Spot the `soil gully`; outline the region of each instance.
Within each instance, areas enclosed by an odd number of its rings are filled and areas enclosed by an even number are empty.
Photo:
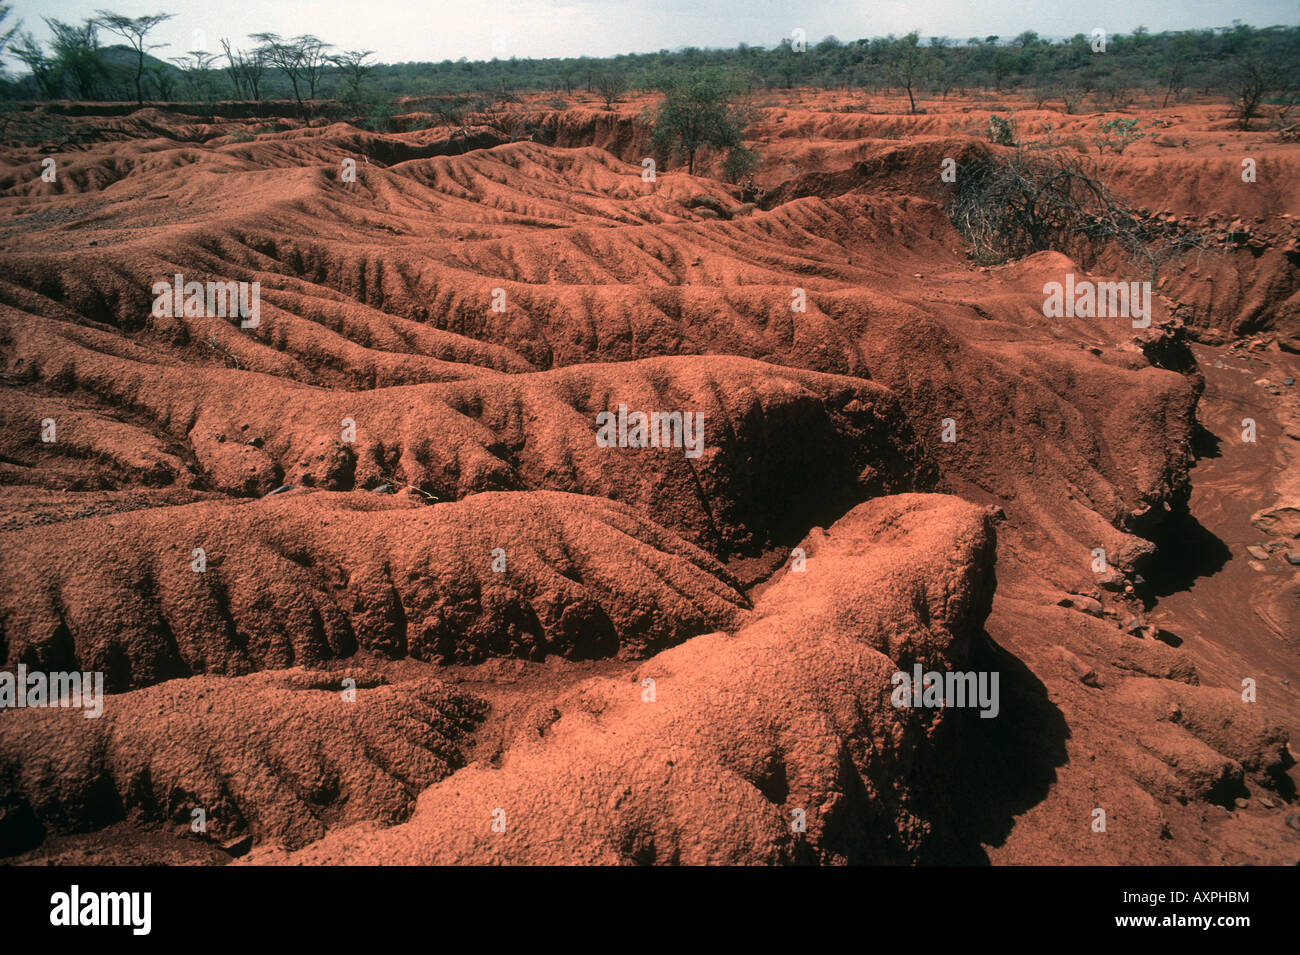
[[[1253,513],[1277,502],[1294,476],[1300,445],[1284,433],[1285,419],[1296,400],[1284,386],[1283,396],[1273,396],[1254,381],[1266,377],[1274,381],[1296,376],[1300,360],[1283,352],[1237,355],[1226,349],[1194,346],[1207,381],[1199,406],[1200,423],[1212,438],[1204,439],[1192,476],[1189,520],[1160,549],[1162,567],[1151,577],[1157,593],[1150,614],[1151,621],[1181,638],[1204,683],[1236,688],[1244,678],[1256,679],[1259,698],[1274,707],[1294,739],[1300,737],[1300,664],[1296,655],[1300,634],[1300,576],[1279,550],[1266,562],[1253,561],[1244,548],[1269,539],[1249,521]],[[1258,439],[1254,444],[1241,441],[1243,417],[1257,421]],[[1182,588],[1169,593],[1162,586],[1161,568],[1170,581],[1181,580]]]

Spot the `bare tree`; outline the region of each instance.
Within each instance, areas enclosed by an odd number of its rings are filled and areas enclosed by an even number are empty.
[[[145,56],[147,51],[160,48],[169,44],[147,44],[146,39],[148,34],[160,24],[174,17],[174,15],[162,13],[142,16],[134,18],[106,10],[98,10],[97,15],[97,23],[105,29],[122,37],[138,55],[134,80],[138,106],[143,104],[142,78],[145,71]]]
[[[595,84],[597,92],[603,100],[607,110],[612,110],[613,105],[623,93],[627,90],[628,84],[625,76],[621,73],[607,72],[597,78]]]
[[[1192,38],[1184,33],[1175,36],[1169,48],[1159,62],[1160,75],[1165,91],[1162,108],[1167,108],[1171,98],[1181,91],[1185,83],[1190,67],[1194,46]]]
[[[1259,58],[1253,56],[1241,60],[1232,71],[1231,79],[1234,96],[1234,109],[1239,130],[1247,130],[1251,121],[1259,115],[1264,98],[1280,89],[1283,85],[1281,69],[1275,63],[1268,63]]]
[[[226,72],[230,76],[236,97],[251,99],[255,102],[260,102],[260,83],[266,67],[264,52],[260,48],[250,52],[241,50],[233,50],[228,39],[222,38],[220,41],[227,61]]]
[[[246,99],[243,77],[240,67],[239,60],[242,54],[232,50],[228,37],[219,39],[227,63],[225,70],[231,81],[235,99]]]

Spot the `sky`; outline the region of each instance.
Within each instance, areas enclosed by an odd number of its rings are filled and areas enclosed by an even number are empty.
[[[686,47],[732,47],[742,42],[770,47],[801,29],[811,44],[830,34],[842,40],[919,31],[923,37],[943,35],[962,40],[972,36],[1013,36],[1029,28],[1045,36],[1068,36],[1100,28],[1124,34],[1141,25],[1153,31],[1225,26],[1238,19],[1255,26],[1300,25],[1300,0],[1002,0],[597,0],[319,0],[307,2],[248,0],[10,0],[14,13],[39,40],[50,36],[41,16],[76,22],[93,15],[100,4],[130,17],[167,11],[177,16],[156,30],[156,40],[170,45],[156,54],[163,58],[198,49],[220,54],[220,38],[229,37],[235,47],[252,47],[248,32],[273,32],[288,36],[311,33],[341,49],[369,49],[383,62],[602,55]]]

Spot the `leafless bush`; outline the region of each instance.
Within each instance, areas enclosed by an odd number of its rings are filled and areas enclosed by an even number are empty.
[[[612,110],[613,106],[628,88],[627,79],[622,73],[608,72],[597,77],[595,84],[596,91],[604,102],[606,110]]]
[[[1153,282],[1162,264],[1189,252],[1203,251],[1209,245],[1205,237],[1167,222],[1137,214],[1115,198],[1092,173],[1082,157],[1058,151],[1032,151],[1022,148],[1009,155],[988,156],[963,164],[949,214],[956,228],[972,243],[975,259],[986,264],[1004,262],[1048,249],[1061,251],[1087,266],[1111,243],[1118,244],[1127,255],[1147,268]]]
[[[1077,114],[1083,102],[1085,95],[1084,91],[1077,85],[1069,85],[1061,89],[1060,95],[1065,111],[1069,115]]]
[[[1241,60],[1232,72],[1232,86],[1234,95],[1233,114],[1239,129],[1248,130],[1252,120],[1260,115],[1265,98],[1285,85],[1281,68],[1273,63],[1253,58]]]

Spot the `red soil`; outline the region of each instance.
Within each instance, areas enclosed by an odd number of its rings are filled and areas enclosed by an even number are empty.
[[[858,111],[844,94],[796,92],[765,105],[751,134],[766,158],[753,192],[675,170],[642,180],[645,102],[555,111],[536,98],[469,128],[372,135],[350,127],[198,120],[155,110],[63,120],[88,142],[56,153],[58,181],[43,184],[38,150],[9,147],[0,170],[0,657],[38,670],[102,669],[112,691],[102,721],[59,710],[0,712],[0,849],[38,859],[115,859],[163,858],[155,832],[205,807],[216,842],[252,838],[251,862],[1296,862],[1288,739],[1300,726],[1295,690],[1300,604],[1281,555],[1299,530],[1266,521],[1280,545],[1263,572],[1246,569],[1253,511],[1296,496],[1283,477],[1300,434],[1292,385],[1300,336],[1298,145],[1229,129],[1220,104],[1134,111],[1160,132],[1100,162],[1101,178],[1135,205],[1211,230],[1212,253],[1163,270],[1149,330],[1118,318],[1044,318],[1043,284],[1085,271],[1056,251],[979,269],[945,215],[941,160],[987,154],[992,102],[927,103],[926,115]],[[1001,673],[1000,716],[890,706],[890,675],[912,667]],[[704,414],[704,453],[597,446],[596,415],[619,407]],[[261,323],[242,329],[238,317],[151,315],[153,282],[258,281]],[[1233,384],[1189,344],[1244,336],[1274,385]],[[1085,138],[1101,119],[1019,107],[1013,118],[1022,138]],[[1141,278],[1104,254],[1096,278]],[[341,702],[348,666],[373,687]],[[196,727],[179,750],[161,744],[173,723]],[[1260,419],[1258,444],[1240,442],[1241,416]],[[1257,159],[1258,182],[1240,182],[1241,157]],[[1241,701],[1242,677],[1258,680],[1258,703]]]

